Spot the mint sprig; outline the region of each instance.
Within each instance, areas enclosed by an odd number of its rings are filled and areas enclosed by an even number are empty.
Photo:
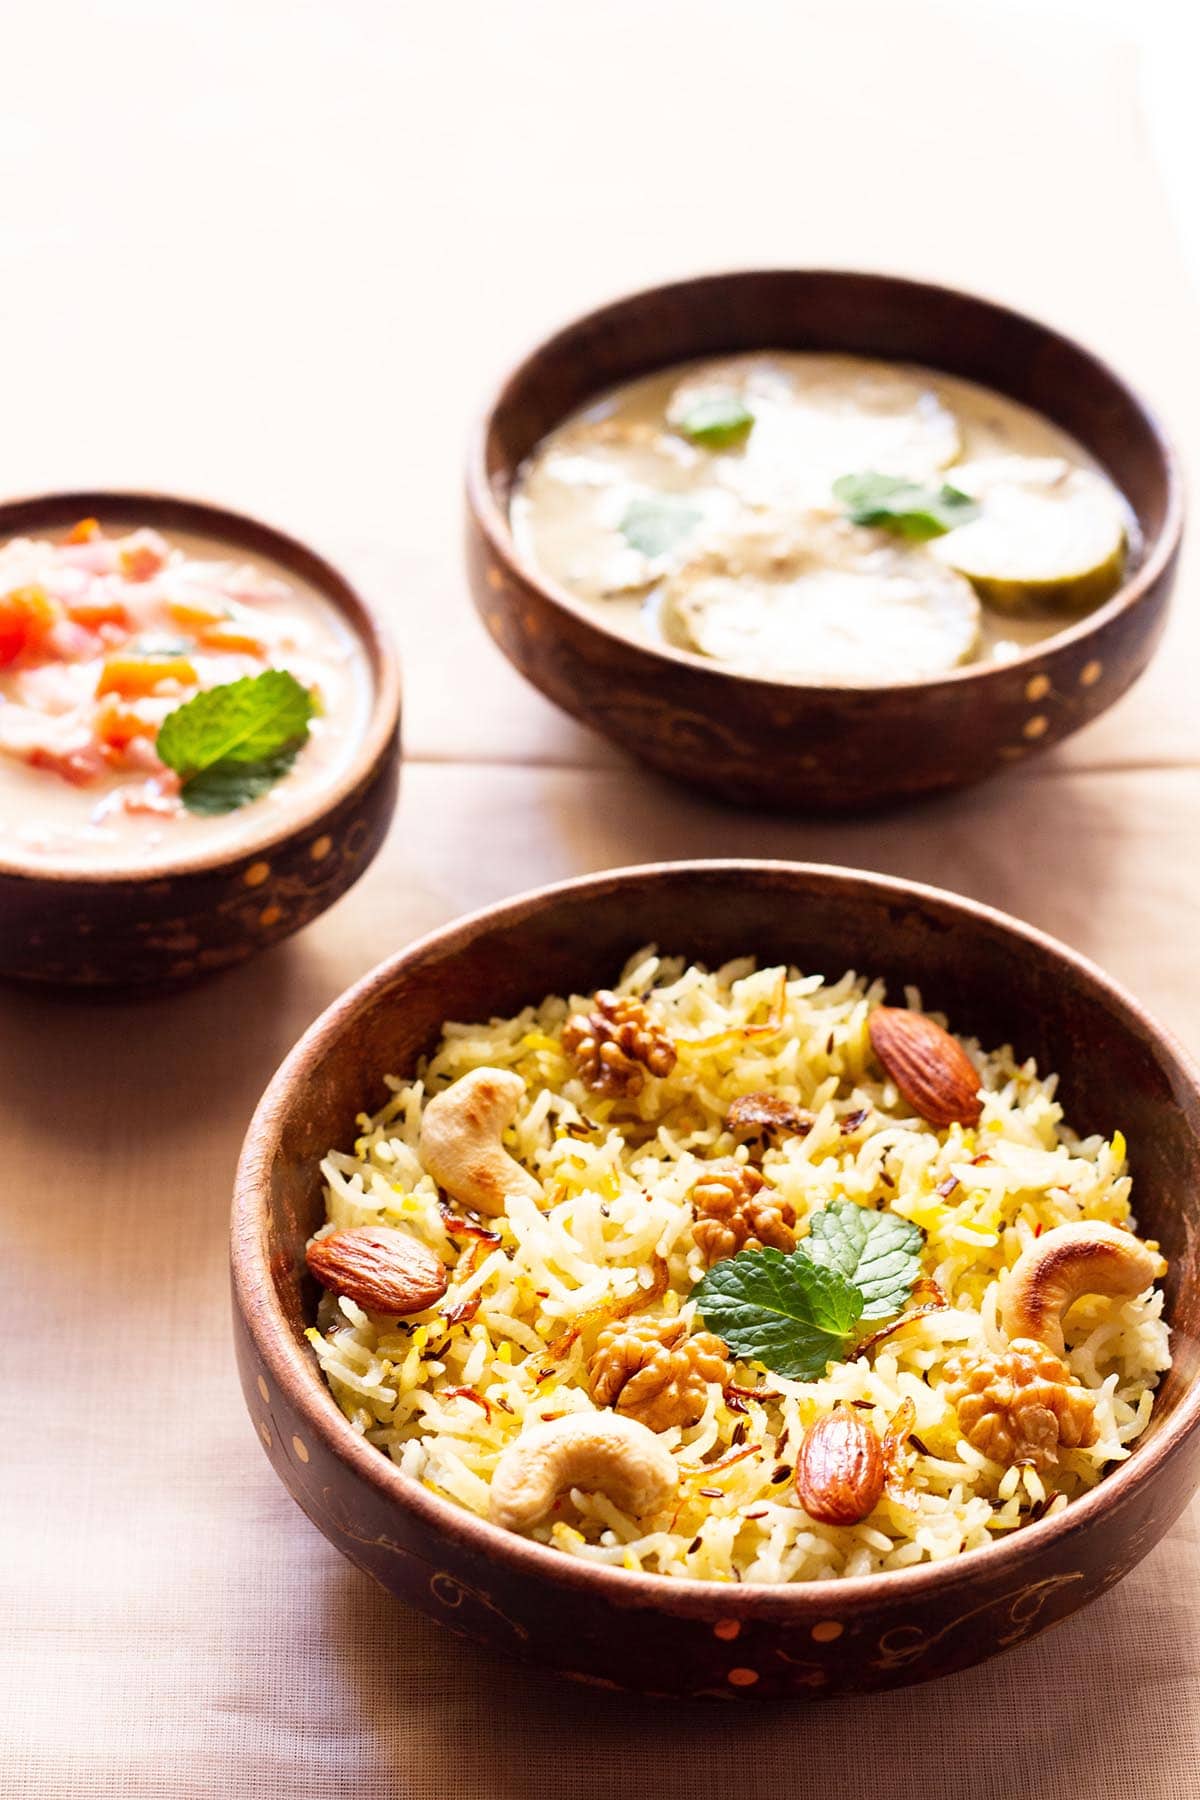
[[[738,395],[714,393],[698,398],[671,419],[671,423],[678,432],[692,441],[713,449],[725,448],[744,440],[754,424],[754,414]]]
[[[768,1247],[757,1251],[743,1251],[712,1266],[697,1288],[694,1295],[706,1328],[722,1338],[734,1355],[761,1363],[770,1371],[787,1379],[810,1380],[823,1375],[829,1362],[838,1357],[861,1317],[862,1299],[856,1286],[837,1270],[814,1262],[798,1250],[789,1254]]]
[[[189,810],[203,814],[223,814],[262,796],[287,772],[308,736],[310,722],[317,709],[314,695],[286,670],[272,669],[200,692],[167,715],[158,732],[155,749],[163,762],[181,776],[181,797]]]
[[[939,536],[978,517],[979,505],[972,497],[946,483],[936,487],[889,475],[871,471],[844,475],[833,482],[833,494],[854,524],[887,528],[910,540],[922,541]]]
[[[861,1316],[865,1321],[889,1317],[903,1309],[919,1276],[924,1234],[918,1226],[894,1213],[874,1211],[850,1201],[835,1201],[812,1217],[809,1235],[799,1247],[814,1262],[836,1269],[854,1283],[863,1299]]]
[[[618,526],[629,544],[648,558],[655,559],[673,550],[689,536],[699,522],[701,515],[697,508],[677,496],[661,495],[634,498],[629,504]]]
[[[784,1379],[813,1380],[825,1375],[829,1362],[842,1359],[855,1339],[860,1322],[891,1316],[902,1310],[919,1275],[923,1232],[907,1221],[842,1200],[814,1216],[809,1236],[789,1255],[775,1249],[745,1250],[712,1266],[693,1293],[705,1327],[723,1339],[734,1356],[757,1362]]]

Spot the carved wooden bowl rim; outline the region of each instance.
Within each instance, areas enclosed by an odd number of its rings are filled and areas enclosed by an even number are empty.
[[[511,579],[534,590],[553,607],[567,613],[590,632],[660,664],[701,671],[715,679],[750,685],[766,697],[840,694],[861,698],[909,691],[948,690],[967,683],[997,682],[1044,666],[1047,657],[1074,646],[1087,646],[1116,616],[1132,610],[1152,592],[1178,552],[1184,520],[1184,488],[1178,454],[1156,411],[1106,360],[1064,332],[976,292],[881,272],[844,269],[795,267],[717,272],[654,286],[622,296],[573,319],[540,341],[506,373],[478,420],[469,439],[466,473],[467,504],[492,556]],[[1059,347],[1089,367],[1094,380],[1119,393],[1140,418],[1158,454],[1165,499],[1162,526],[1147,543],[1145,556],[1110,599],[1072,624],[1003,661],[967,663],[940,676],[864,686],[781,680],[725,667],[714,660],[669,644],[630,639],[604,620],[601,610],[551,579],[521,555],[488,471],[488,452],[497,416],[543,359],[623,313],[662,302],[685,301],[690,292],[787,278],[854,287],[877,285],[899,307],[918,312],[930,302],[968,305],[988,312],[996,323],[1035,333],[1045,345]],[[870,356],[873,347],[865,341],[855,353]],[[667,352],[660,366],[666,368],[677,359]],[[763,341],[762,350],[789,347]],[[984,382],[1003,394],[1002,382]]]
[[[100,863],[34,864],[0,855],[0,876],[60,887],[170,882],[197,873],[236,868],[249,856],[270,853],[313,830],[367,779],[388,755],[399,724],[401,696],[400,662],[381,617],[341,569],[299,537],[253,515],[206,499],[152,490],[96,489],[43,492],[0,500],[0,538],[6,539],[19,531],[45,529],[81,517],[129,519],[192,532],[269,559],[305,580],[344,617],[365,649],[373,689],[367,726],[350,762],[336,782],[317,790],[303,807],[225,847],[139,866],[126,863],[116,869]]]
[[[1058,1567],[1070,1562],[1070,1545],[1119,1502],[1149,1487],[1200,1426],[1200,1381],[1193,1382],[1155,1436],[1057,1515],[1025,1525],[1004,1539],[941,1561],[852,1578],[824,1579],[797,1584],[735,1586],[718,1581],[640,1573],[589,1563],[493,1525],[407,1478],[390,1459],[356,1433],[336,1403],[308,1346],[296,1336],[285,1315],[270,1273],[267,1228],[271,1170],[284,1114],[328,1050],[392,983],[395,975],[526,919],[565,897],[590,898],[628,884],[669,883],[705,873],[777,878],[833,892],[865,887],[884,905],[931,905],[954,913],[961,932],[980,925],[1050,956],[1063,974],[1089,986],[1128,1031],[1142,1037],[1188,1092],[1200,1119],[1200,1066],[1133,996],[1092,962],[1048,934],[985,904],[926,884],[836,866],[761,859],[706,859],[625,867],[550,884],[463,916],[415,941],[354,983],[309,1027],[275,1073],[253,1116],[238,1165],[231,1222],[231,1261],[235,1304],[269,1378],[317,1441],[386,1502],[415,1517],[446,1540],[490,1561],[505,1563],[535,1584],[590,1592],[616,1606],[644,1606],[676,1615],[731,1616],[804,1624],[808,1618],[873,1612],[879,1605],[928,1602],[972,1577],[1001,1577],[1056,1550]]]

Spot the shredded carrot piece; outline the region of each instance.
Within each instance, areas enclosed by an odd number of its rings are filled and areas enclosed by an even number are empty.
[[[110,623],[125,626],[129,623],[128,612],[123,603],[113,598],[91,598],[83,597],[66,602],[66,614],[72,622],[91,628]]]
[[[203,628],[220,625],[227,621],[227,612],[219,602],[206,602],[194,599],[170,599],[165,602],[165,609],[174,622],[185,626]]]
[[[131,699],[151,693],[164,682],[173,681],[183,686],[197,684],[198,675],[192,662],[183,656],[154,658],[131,655],[114,655],[105,661],[96,689],[98,697],[111,692]]]
[[[136,708],[124,705],[116,691],[104,695],[96,709],[95,720],[95,734],[98,741],[107,745],[123,747],[138,736],[154,736],[155,726],[140,716]]]
[[[205,649],[225,651],[260,656],[265,654],[266,646],[263,640],[244,628],[228,623],[221,623],[203,629],[200,633],[200,641]]]
[[[79,544],[92,541],[101,535],[101,528],[97,519],[93,517],[88,517],[77,522],[71,529],[64,541],[68,544]]]

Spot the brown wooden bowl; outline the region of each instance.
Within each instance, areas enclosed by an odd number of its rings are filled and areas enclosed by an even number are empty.
[[[1045,935],[974,902],[898,880],[809,865],[726,861],[652,866],[608,873],[543,889],[480,912],[403,950],[348,991],[309,1029],[273,1079],[251,1123],[238,1172],[231,1230],[236,1347],[245,1398],[272,1465],[304,1511],[343,1553],[401,1599],[506,1655],[534,1658],[580,1681],[657,1693],[774,1696],[879,1689],[919,1681],[972,1664],[1059,1621],[1126,1575],[1178,1516],[1200,1479],[1200,1072],[1136,1002],[1090,964]],[[893,995],[911,981],[960,1028],[1059,1071],[1066,1111],[1079,1130],[1127,1133],[1140,1223],[1172,1259],[1167,1289],[1175,1362],[1157,1398],[1151,1426],[1129,1460],[1061,1514],[951,1561],[862,1578],[779,1588],[678,1580],[589,1564],[496,1528],[426,1490],[355,1433],[333,1399],[303,1334],[315,1316],[316,1290],[305,1268],[305,1242],[324,1218],[318,1162],[330,1146],[353,1141],[357,1114],[384,1101],[384,1073],[408,1074],[447,1021],[507,1016],[549,992],[592,991],[647,942],[715,964],[747,952],[836,978],[849,966],[887,977]]]
[[[249,831],[243,844],[138,870],[105,871],[102,866],[34,867],[0,848],[0,976],[68,986],[160,986],[183,982],[244,960],[313,921],[360,877],[381,847],[396,805],[400,757],[400,679],[398,665],[382,623],[348,579],[307,545],[258,520],[209,503],[162,494],[99,491],[49,494],[0,503],[0,540],[20,534],[60,531],[85,516],[123,527],[140,525],[203,535],[280,566],[316,589],[348,619],[367,651],[374,693],[369,721],[354,760],[343,778],[267,829]]]
[[[508,659],[548,697],[658,770],[736,802],[800,812],[864,809],[974,782],[1062,739],[1112,704],[1143,671],[1162,630],[1181,537],[1183,500],[1176,459],[1156,418],[1118,376],[1091,353],[1044,325],[979,297],[908,279],[847,271],[795,269],[713,275],[654,289],[618,301],[571,324],[534,351],[504,382],[471,441],[467,471],[467,556],[474,603]],[[516,470],[543,436],[583,403],[619,383],[688,359],[776,348],[852,353],[923,364],[985,385],[1035,408],[1074,435],[1107,470],[1138,516],[1145,552],[1118,593],[1093,612],[1005,663],[969,664],[939,679],[865,688],[801,685],[736,673],[682,649],[633,642],[605,623],[601,606],[573,596],[521,560],[508,523],[508,506]]]

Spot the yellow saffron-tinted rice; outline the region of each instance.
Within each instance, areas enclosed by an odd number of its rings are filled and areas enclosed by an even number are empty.
[[[647,1313],[699,1322],[691,1295],[706,1266],[693,1240],[689,1192],[709,1159],[746,1158],[723,1124],[733,1098],[766,1088],[811,1110],[814,1128],[764,1153],[762,1172],[794,1209],[801,1236],[813,1212],[837,1199],[892,1208],[926,1233],[923,1268],[950,1301],[813,1382],[788,1381],[738,1361],[732,1380],[779,1396],[733,1404],[713,1382],[698,1423],[662,1434],[680,1467],[679,1501],[660,1517],[630,1518],[602,1494],[573,1491],[532,1535],[566,1554],[613,1566],[684,1577],[776,1583],[858,1575],[944,1558],[985,1545],[1091,1487],[1147,1427],[1157,1378],[1170,1362],[1159,1289],[1133,1299],[1085,1298],[1067,1316],[1068,1364],[1094,1398],[1098,1440],[1042,1471],[995,1463],[963,1439],[942,1371],[965,1348],[1004,1350],[998,1310],[1008,1270],[1040,1231],[1080,1218],[1132,1224],[1124,1139],[1074,1136],[1055,1097],[1057,1077],[963,1038],[986,1096],[978,1127],[936,1130],[912,1114],[871,1055],[866,1024],[884,989],[850,973],[834,983],[742,960],[711,972],[645,951],[627,967],[618,991],[643,995],[677,1043],[677,1065],[631,1100],[604,1099],[587,1089],[559,1043],[564,1021],[588,997],[551,998],[509,1020],[450,1025],[414,1080],[387,1079],[392,1097],[375,1116],[361,1115],[353,1150],[331,1150],[323,1165],[330,1227],[383,1223],[409,1230],[442,1255],[453,1274],[439,1306],[403,1322],[370,1317],[349,1299],[325,1295],[311,1341],[334,1394],[352,1424],[417,1483],[483,1516],[497,1459],[528,1423],[593,1406],[586,1376],[597,1311],[650,1285],[655,1258],[667,1260],[671,1286]],[[514,1197],[493,1246],[450,1235],[437,1190],[417,1155],[424,1099],[481,1065],[516,1070],[527,1093],[505,1145],[543,1185],[542,1204]],[[871,1403],[859,1413],[883,1433],[905,1398],[916,1412],[900,1486],[855,1527],[821,1526],[801,1511],[790,1476],[806,1428],[841,1399]],[[586,1314],[590,1323],[563,1354],[548,1352]],[[752,1453],[714,1472],[706,1466],[752,1445]],[[479,1298],[478,1311],[447,1325],[463,1302]],[[921,1004],[914,991],[892,1003]]]

